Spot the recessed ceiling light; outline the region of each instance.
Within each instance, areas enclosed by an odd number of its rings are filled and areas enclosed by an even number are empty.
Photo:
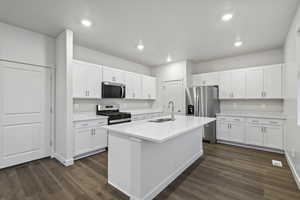
[[[226,13],[228,14],[224,14],[222,17],[222,20],[226,22],[226,21],[230,21],[233,17],[233,14],[231,13]]]
[[[171,56],[169,54],[166,59],[167,62],[171,62],[172,60]]]
[[[141,40],[140,40],[137,46],[137,49],[141,51],[145,50],[144,49],[144,46]]]
[[[82,21],[81,19],[81,24],[84,26],[89,27],[93,24],[92,23],[90,20],[84,19]]]
[[[234,44],[235,47],[239,47],[243,45],[243,42],[241,41],[236,41]]]

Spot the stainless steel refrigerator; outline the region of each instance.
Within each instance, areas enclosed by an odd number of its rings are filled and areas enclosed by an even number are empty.
[[[219,100],[219,91],[218,86],[199,86],[197,87],[192,87],[187,89],[186,92],[186,107],[187,115],[191,115],[203,117],[216,117],[216,113],[219,113],[220,109]],[[205,141],[209,141],[211,143],[215,143],[216,141],[216,122],[212,122],[212,123],[206,125],[204,128],[203,140]]]

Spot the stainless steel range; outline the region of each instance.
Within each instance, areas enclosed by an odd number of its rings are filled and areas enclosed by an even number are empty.
[[[122,123],[131,122],[131,113],[124,112],[120,112],[117,106],[113,105],[97,105],[96,112],[97,116],[98,115],[108,116],[108,125],[110,125]]]

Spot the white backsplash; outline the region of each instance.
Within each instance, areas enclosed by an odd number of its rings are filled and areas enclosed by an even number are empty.
[[[222,113],[227,112],[237,112],[262,113],[282,113],[283,111],[283,100],[221,100],[220,103],[220,108]]]
[[[89,112],[95,112],[96,110],[96,106],[97,104],[108,105],[106,104],[112,105],[110,104],[118,105],[120,109],[121,110],[140,109],[148,109],[152,108],[153,102],[154,101],[136,100],[127,100],[115,99],[117,100],[111,99],[91,100],[79,99],[75,99],[73,105],[73,107],[74,113]]]

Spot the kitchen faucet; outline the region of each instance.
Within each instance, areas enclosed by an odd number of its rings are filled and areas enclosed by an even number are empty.
[[[175,121],[174,110],[174,105],[175,105],[174,101],[169,101],[168,105],[168,109],[170,109],[170,104],[172,104],[171,111],[171,117],[172,121]]]

